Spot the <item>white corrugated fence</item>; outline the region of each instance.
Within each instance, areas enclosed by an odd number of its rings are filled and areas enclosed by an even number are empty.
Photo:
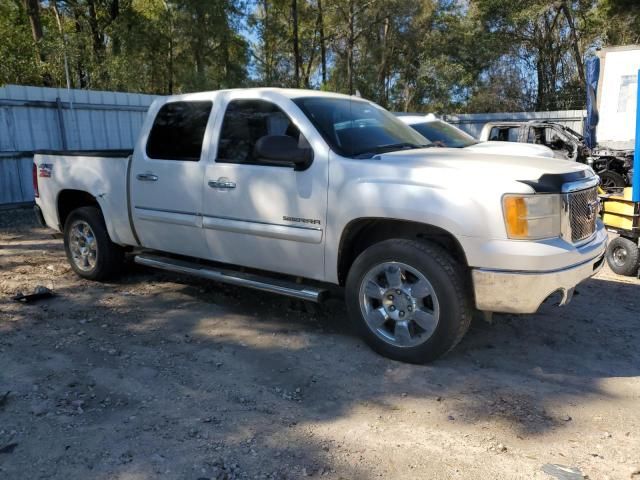
[[[115,149],[129,149],[133,147],[148,107],[156,97],[151,95],[111,92],[32,87],[9,85],[0,88],[0,205],[29,202],[34,201],[31,176],[31,164],[34,151],[44,149],[62,150]]]
[[[0,206],[33,201],[31,170],[33,151],[42,149],[65,150],[116,149],[132,149],[149,106],[156,97],[151,95],[116,92],[75,90],[8,85],[0,88]],[[498,113],[447,115],[443,118],[477,137],[485,123],[491,121],[544,119],[559,122],[581,133],[585,110],[570,111]]]

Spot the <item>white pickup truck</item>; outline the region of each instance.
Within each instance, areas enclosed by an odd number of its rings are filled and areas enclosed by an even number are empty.
[[[432,146],[429,141],[376,104],[354,97],[315,91],[276,89],[243,89],[182,95],[158,99],[151,107],[133,152],[41,152],[34,157],[35,210],[47,226],[62,233],[71,268],[84,278],[99,280],[117,272],[127,251],[140,264],[319,302],[335,286],[344,287],[346,306],[366,341],[378,352],[393,358],[411,362],[428,362],[452,349],[468,329],[473,311],[534,313],[547,298],[560,292],[562,305],[569,301],[577,284],[595,274],[603,264],[607,235],[598,217],[597,176],[585,165],[537,157],[497,155]]]

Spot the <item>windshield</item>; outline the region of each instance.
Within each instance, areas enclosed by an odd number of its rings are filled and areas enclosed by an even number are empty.
[[[410,126],[431,142],[439,146],[455,148],[463,148],[478,143],[472,136],[453,126],[439,120],[435,120],[423,123],[411,124]]]
[[[572,135],[579,140],[582,141],[584,138],[581,134],[572,129],[568,127],[564,127],[564,130],[570,134],[571,135]]]
[[[421,135],[397,119],[390,113],[381,107],[371,102],[346,98],[308,97],[293,100],[318,130],[332,150],[344,156],[352,158],[369,158],[376,154],[393,151],[432,146],[430,142]]]

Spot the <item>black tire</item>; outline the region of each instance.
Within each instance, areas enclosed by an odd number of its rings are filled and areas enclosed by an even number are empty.
[[[441,247],[433,243],[402,239],[391,239],[373,245],[360,254],[354,262],[349,272],[346,284],[346,302],[348,311],[363,338],[371,348],[382,355],[393,359],[411,363],[425,363],[435,360],[450,351],[462,338],[468,329],[472,318],[472,304],[464,269]],[[367,279],[369,274],[381,265],[389,262],[399,262],[408,266],[424,276],[431,285],[438,302],[439,319],[432,333],[424,342],[414,346],[398,346],[385,340],[368,325],[361,303],[361,286]]]
[[[605,170],[598,174],[601,180],[601,187],[606,191],[614,192],[619,191],[628,185],[623,175],[611,170]]]
[[[622,237],[617,237],[610,242],[607,248],[606,256],[607,262],[611,270],[620,275],[629,276],[636,276],[640,267],[640,249],[637,243],[629,239]]]
[[[68,261],[74,271],[81,277],[92,280],[104,280],[111,277],[121,270],[124,260],[124,249],[118,245],[113,243],[109,237],[102,213],[98,207],[81,207],[71,212],[65,221],[64,234],[64,245]],[[71,246],[72,240],[72,228],[80,222],[85,222],[91,229],[97,246],[96,253],[92,258],[94,258],[94,265],[81,267],[78,260],[74,259]]]

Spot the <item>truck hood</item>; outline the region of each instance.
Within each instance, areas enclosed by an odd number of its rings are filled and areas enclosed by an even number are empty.
[[[465,151],[475,151],[487,153],[532,156],[554,158],[554,153],[550,148],[543,145],[532,144],[512,142],[487,141],[485,142],[481,142],[465,147]]]
[[[537,181],[544,175],[565,175],[576,178],[590,177],[595,175],[590,167],[580,163],[552,158],[518,155],[496,154],[465,149],[443,148],[426,148],[424,149],[404,150],[377,155],[370,160],[374,162],[379,162],[380,166],[394,167],[396,174],[419,182],[431,184],[436,182],[453,183],[483,183],[487,186],[508,182]]]

